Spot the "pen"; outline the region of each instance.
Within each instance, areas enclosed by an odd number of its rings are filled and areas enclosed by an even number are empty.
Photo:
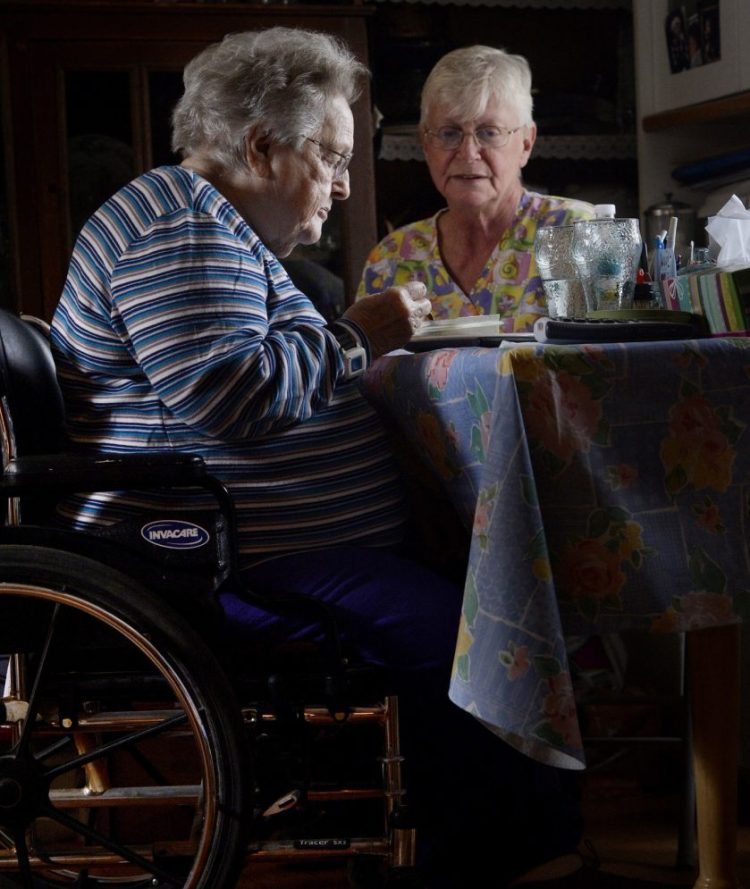
[[[664,244],[660,236],[656,235],[654,239],[654,248],[651,254],[651,265],[650,276],[652,281],[656,282],[660,282],[660,269],[662,264],[662,260]]]

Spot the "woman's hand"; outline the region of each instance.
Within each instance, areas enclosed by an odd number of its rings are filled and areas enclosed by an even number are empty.
[[[343,319],[349,319],[358,325],[368,337],[372,359],[405,345],[416,330],[420,327],[431,311],[431,304],[426,295],[426,286],[419,282],[409,282],[404,285],[394,286],[383,292],[365,297],[355,302],[343,315]]]

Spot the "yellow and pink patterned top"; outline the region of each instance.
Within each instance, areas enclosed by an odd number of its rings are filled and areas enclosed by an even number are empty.
[[[357,294],[357,298],[414,280],[423,281],[427,286],[435,320],[471,315],[496,314],[501,315],[501,328],[506,331],[530,330],[536,318],[546,313],[546,301],[533,256],[533,246],[537,227],[567,224],[580,219],[589,219],[594,217],[593,205],[582,201],[540,194],[524,190],[512,226],[503,234],[470,294],[465,293],[452,278],[441,257],[438,240],[437,221],[443,209],[434,216],[399,228],[383,239],[369,254]]]

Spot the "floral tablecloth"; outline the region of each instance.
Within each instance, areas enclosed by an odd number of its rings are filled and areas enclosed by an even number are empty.
[[[559,346],[528,343],[489,348],[451,348],[417,354],[386,356],[375,363],[364,379],[364,391],[432,467],[472,534],[461,621],[450,692],[451,699],[526,754],[553,765],[580,769],[585,763],[565,641],[572,634],[608,633],[637,628],[666,633],[737,623],[743,618],[750,588],[750,565],[746,529],[750,516],[750,340],[736,338],[642,343]]]

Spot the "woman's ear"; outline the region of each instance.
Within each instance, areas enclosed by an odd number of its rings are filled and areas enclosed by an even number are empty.
[[[247,133],[244,140],[245,150],[245,160],[250,170],[264,177],[269,176],[271,165],[271,150],[274,143],[269,132],[261,127],[253,127]]]
[[[536,139],[537,132],[536,123],[531,123],[524,128],[523,139],[523,149],[519,166],[524,167],[528,161]]]

